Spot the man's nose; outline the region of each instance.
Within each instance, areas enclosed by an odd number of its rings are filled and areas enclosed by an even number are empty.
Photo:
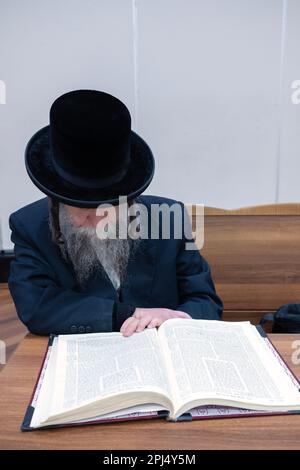
[[[91,209],[87,215],[87,220],[91,225],[96,226],[99,221],[102,218],[96,215],[96,209]]]

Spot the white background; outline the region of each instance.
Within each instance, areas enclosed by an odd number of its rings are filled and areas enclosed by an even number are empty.
[[[156,159],[156,175],[147,192],[172,197],[186,202],[203,203],[210,206],[229,208],[268,203],[300,201],[300,105],[291,104],[292,82],[300,78],[300,0],[0,0],[0,79],[6,83],[6,104],[0,104],[0,219],[2,223],[2,248],[11,248],[8,217],[11,212],[43,196],[27,176],[24,165],[24,148],[31,135],[42,126],[47,125],[50,105],[58,95],[73,89],[92,88],[109,92],[124,101],[131,111],[134,129],[149,143]]]

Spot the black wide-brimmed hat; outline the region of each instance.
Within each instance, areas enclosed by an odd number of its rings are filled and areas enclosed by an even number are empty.
[[[131,130],[131,118],[127,107],[118,99],[107,93],[91,90],[76,90],[65,94],[56,99],[50,110],[50,124],[36,132],[28,143],[25,152],[25,162],[27,171],[34,184],[47,195],[66,204],[79,207],[92,208],[102,203],[118,204],[120,196],[126,196],[131,200],[143,192],[151,182],[154,171],[154,159],[150,148],[142,138]]]

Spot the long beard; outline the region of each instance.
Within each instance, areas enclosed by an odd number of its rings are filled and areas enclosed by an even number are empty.
[[[61,203],[59,209],[59,221],[63,242],[61,249],[63,257],[73,265],[77,281],[81,288],[84,289],[89,278],[98,270],[102,267],[113,284],[116,289],[126,281],[127,267],[130,255],[134,253],[138,245],[139,240],[133,240],[128,237],[126,239],[120,238],[112,238],[100,239],[97,235],[95,227],[75,227],[67,211]]]

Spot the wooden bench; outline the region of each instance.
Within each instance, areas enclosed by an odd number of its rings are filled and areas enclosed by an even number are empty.
[[[22,340],[27,332],[26,328],[20,321],[17,316],[14,304],[9,292],[8,287],[6,283],[0,283],[0,340],[5,341],[6,347],[6,362],[12,354],[15,349]],[[0,372],[4,366],[0,364]]]
[[[224,303],[224,320],[249,320],[256,325],[265,312],[274,311],[286,303],[300,303],[300,204],[281,204],[275,205],[258,206],[233,210],[227,210],[204,207],[204,245],[201,252],[210,264],[217,291]],[[197,206],[187,205],[187,209],[192,216],[193,227],[197,221]]]

